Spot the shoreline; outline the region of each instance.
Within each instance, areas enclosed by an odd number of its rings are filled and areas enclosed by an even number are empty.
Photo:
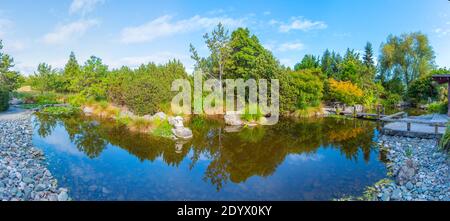
[[[32,140],[33,130],[31,119],[31,113],[27,111],[12,113],[7,116],[0,117],[0,201],[66,201],[71,200],[67,189],[58,187],[58,183],[47,167],[47,163],[43,151],[33,146]]]
[[[380,147],[380,151],[386,151],[389,162],[386,164],[388,172],[386,178],[367,188],[363,196],[355,198],[353,197],[341,199],[343,200],[386,201],[450,201],[450,155],[438,148],[438,140],[434,139],[428,139],[401,137],[397,136],[381,135],[377,143]]]

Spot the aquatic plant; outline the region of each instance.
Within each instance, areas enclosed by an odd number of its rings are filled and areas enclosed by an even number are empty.
[[[45,114],[52,115],[69,115],[74,114],[79,112],[79,108],[74,107],[70,106],[50,106],[52,107],[47,107],[43,108],[40,112]]]

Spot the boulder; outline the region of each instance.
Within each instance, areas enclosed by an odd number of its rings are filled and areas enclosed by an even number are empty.
[[[226,124],[232,126],[239,126],[243,125],[243,123],[241,119],[240,120],[240,115],[236,114],[226,114],[225,116],[224,114],[224,119]]]
[[[168,118],[169,124],[175,127],[176,128],[180,128],[184,127],[183,120],[184,119],[180,116],[175,116],[177,117],[170,117]]]
[[[159,112],[153,115],[153,119],[159,118],[160,120],[164,120],[168,117],[167,116],[164,112]]]
[[[91,115],[95,112],[94,111],[92,107],[84,107],[83,109],[83,113],[86,115]]]
[[[396,182],[401,185],[403,185],[412,180],[417,170],[417,166],[413,160],[409,159],[407,160],[406,160],[404,165],[400,167],[396,177]]]
[[[179,128],[172,129],[173,134],[178,138],[187,139],[189,139],[193,137],[193,135],[192,131],[188,128],[183,127],[179,127]]]

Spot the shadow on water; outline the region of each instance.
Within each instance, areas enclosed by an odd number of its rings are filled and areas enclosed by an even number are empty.
[[[221,121],[193,117],[188,125],[193,130],[194,138],[187,141],[176,141],[128,131],[125,127],[109,120],[96,119],[78,115],[57,117],[43,114],[35,114],[35,143],[52,156],[49,161],[56,175],[62,177],[63,183],[72,188],[76,199],[164,199],[175,200],[186,199],[291,200],[321,200],[362,192],[363,188],[383,177],[385,173],[383,158],[374,144],[378,133],[374,122],[355,120],[330,118],[287,120],[281,120],[278,124],[271,126],[238,129],[226,127]],[[83,156],[76,158],[66,156],[56,150],[58,145],[48,139],[58,128],[68,137],[70,145],[76,147]],[[139,177],[138,173],[150,176],[160,169],[169,171],[161,174],[160,181],[152,177]],[[86,179],[90,182],[80,182],[92,170],[104,175],[94,178]],[[123,168],[128,166],[128,171],[111,166],[120,163]],[[99,183],[104,183],[100,194],[91,194],[100,190]],[[74,164],[77,170],[83,170],[75,176],[73,172]],[[129,154],[118,154],[116,149],[124,150]],[[89,169],[82,169],[84,164],[89,165]],[[69,164],[72,169],[64,170]],[[58,139],[65,139],[61,134]],[[123,176],[121,181],[114,181]],[[179,187],[183,190],[172,190]],[[153,190],[143,190],[144,187]],[[134,164],[138,160],[141,164]]]

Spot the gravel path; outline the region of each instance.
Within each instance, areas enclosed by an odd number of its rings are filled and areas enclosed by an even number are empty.
[[[32,135],[33,131],[31,123],[31,112],[13,108],[6,112],[0,113],[0,200],[3,201],[63,201],[70,200],[67,189],[59,188],[55,179],[47,168],[44,155],[42,151],[32,146]]]

